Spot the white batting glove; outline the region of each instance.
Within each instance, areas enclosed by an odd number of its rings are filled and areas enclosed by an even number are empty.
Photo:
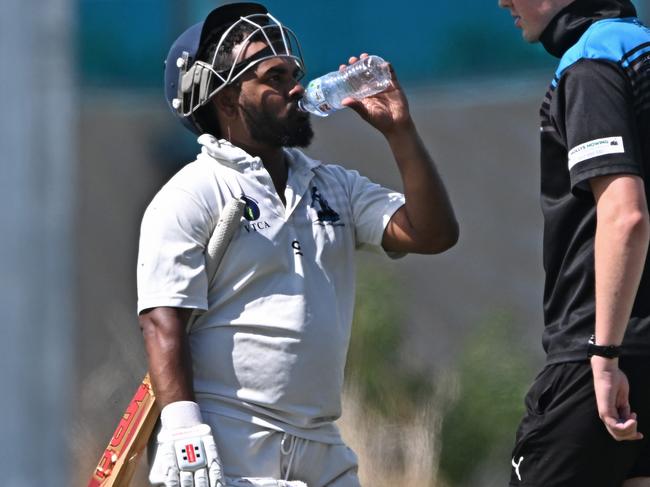
[[[158,445],[149,477],[151,485],[169,487],[224,487],[223,472],[221,463],[217,453],[216,445],[210,427],[203,422],[198,405],[190,401],[179,401],[171,403],[163,408],[161,412],[161,419],[162,427],[157,437]]]

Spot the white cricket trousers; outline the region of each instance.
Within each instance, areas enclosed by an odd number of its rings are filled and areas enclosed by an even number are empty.
[[[345,444],[329,444],[308,440],[254,424],[203,411],[203,419],[211,426],[226,477],[269,477],[285,480],[299,480],[305,482],[308,487],[360,487],[357,471],[358,465],[356,454]]]

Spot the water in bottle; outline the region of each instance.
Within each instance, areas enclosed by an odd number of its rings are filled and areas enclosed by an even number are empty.
[[[299,109],[324,117],[332,112],[345,107],[340,102],[347,97],[361,99],[382,92],[390,86],[391,76],[388,65],[381,57],[372,55],[359,60],[355,63],[346,67],[343,71],[335,71],[311,81],[306,88],[304,96],[299,102]]]

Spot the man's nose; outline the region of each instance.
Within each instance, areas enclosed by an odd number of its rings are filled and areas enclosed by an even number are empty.
[[[302,98],[305,92],[305,88],[303,87],[301,83],[297,82],[296,83],[293,88],[289,91],[289,96],[291,99]]]

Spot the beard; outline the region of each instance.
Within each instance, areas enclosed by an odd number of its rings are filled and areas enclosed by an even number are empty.
[[[286,118],[281,119],[263,107],[241,104],[240,107],[242,111],[252,139],[260,143],[274,147],[309,147],[314,135],[308,114],[298,111],[297,103],[292,102]]]

